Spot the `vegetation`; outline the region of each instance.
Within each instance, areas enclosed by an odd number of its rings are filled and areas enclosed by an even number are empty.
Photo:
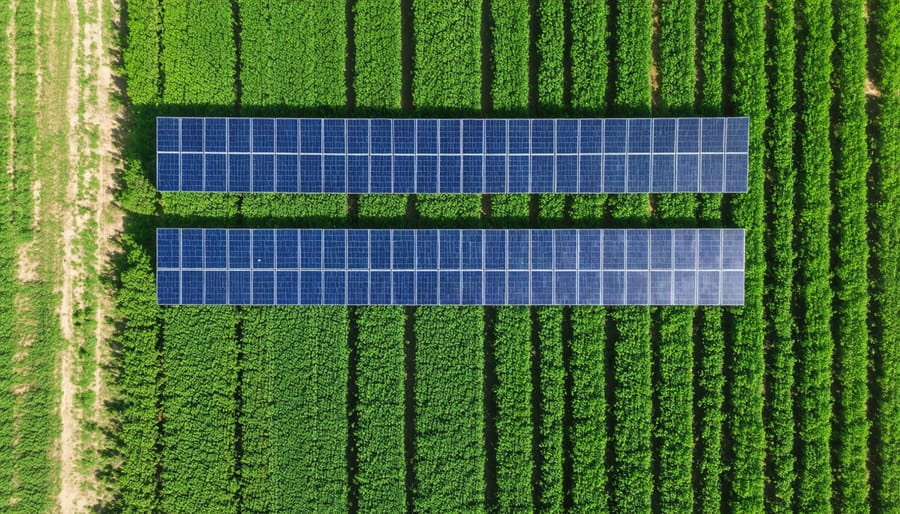
[[[649,0],[440,2],[431,0],[292,2],[218,1],[200,6],[174,1],[129,0],[123,56],[132,116],[119,197],[129,216],[117,276],[122,404],[117,506],[130,511],[276,511],[307,504],[319,511],[721,511],[859,509],[870,499],[883,511],[900,502],[898,354],[900,299],[897,288],[900,139],[900,17],[894,2],[871,2],[868,29],[859,15],[861,1],[836,4],[717,0],[659,2],[656,21]],[[746,305],[733,309],[582,307],[159,308],[153,291],[153,228],[175,226],[552,227],[734,226],[746,228]],[[155,115],[162,114],[290,116],[342,115],[348,112],[368,116],[615,116],[750,115],[750,192],[740,195],[586,195],[404,196],[156,194],[153,184]],[[27,236],[32,198],[6,176],[0,214],[16,230],[0,232],[0,291],[15,297],[15,250]],[[0,452],[0,476],[46,480],[47,431],[33,447]],[[39,401],[30,404],[0,392],[0,413],[49,411],[53,394],[38,390]],[[0,321],[13,334],[17,312],[8,304]],[[868,62],[873,72],[869,106],[862,95]],[[17,492],[0,485],[5,499],[29,490],[25,479]],[[24,118],[14,127],[23,137],[35,122]],[[0,112],[0,137],[14,125]],[[0,164],[16,158],[0,144]],[[22,504],[21,510],[46,510],[43,503]],[[8,365],[2,389],[15,385]],[[8,335],[0,352],[12,361]],[[5,425],[0,441],[10,441],[14,432]],[[28,183],[27,169],[12,179]]]

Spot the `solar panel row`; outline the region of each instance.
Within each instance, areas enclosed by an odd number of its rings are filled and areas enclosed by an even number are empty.
[[[162,118],[157,118],[157,181],[160,191],[351,193],[549,193],[745,192],[747,188],[748,118],[545,119],[389,119],[337,118],[322,119],[258,118]]]
[[[603,304],[608,305],[739,305],[743,303],[743,231],[731,229],[637,230],[276,230],[157,229],[158,302],[162,304],[397,305],[442,304],[505,305]]]

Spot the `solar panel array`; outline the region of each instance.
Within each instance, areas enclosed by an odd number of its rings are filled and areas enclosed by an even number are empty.
[[[748,172],[748,118],[541,119],[501,119],[215,118],[161,117],[157,119],[157,184],[160,191],[339,193],[731,193],[746,192]]]
[[[157,229],[157,291],[159,304],[320,305],[743,305],[744,233],[742,229],[525,230],[204,229]]]

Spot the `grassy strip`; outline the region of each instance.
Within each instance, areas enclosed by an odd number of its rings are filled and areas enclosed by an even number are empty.
[[[243,373],[242,392],[244,400],[242,418],[244,457],[241,462],[241,492],[243,509],[281,511],[296,505],[304,505],[321,512],[343,511],[347,508],[347,486],[345,453],[347,428],[346,395],[348,349],[340,340],[346,339],[347,316],[344,308],[323,307],[305,308],[249,308],[243,311]],[[254,451],[268,451],[267,455],[253,455]]]
[[[358,389],[357,417],[358,421],[356,430],[359,466],[355,476],[359,489],[359,510],[365,512],[379,511],[400,512],[406,508],[404,439],[404,358],[404,327],[405,315],[402,307],[367,307],[358,309],[357,313],[359,358],[356,384]]]
[[[356,310],[358,360],[356,381],[357,393],[356,417],[357,469],[354,478],[358,491],[358,509],[364,512],[376,511],[399,512],[406,508],[406,464],[404,450],[405,382],[405,313],[402,307],[364,307]],[[358,111],[399,110],[401,83],[401,26],[399,1],[385,2],[362,0],[355,3],[356,74],[353,80]],[[407,199],[406,195],[361,195],[358,204],[358,219],[386,228],[403,226]]]
[[[848,511],[866,510],[869,489],[866,466],[867,441],[869,432],[866,409],[867,400],[868,304],[868,283],[866,275],[869,257],[867,234],[867,174],[869,165],[866,136],[867,117],[864,90],[866,75],[866,38],[865,21],[861,15],[864,5],[862,1],[847,1],[835,4],[834,21],[837,27],[836,89],[838,114],[834,130],[837,140],[835,159],[836,173],[834,203],[837,214],[837,222],[833,232],[836,263],[834,284],[836,303],[836,374],[838,415],[836,420],[835,503]]]
[[[530,17],[528,3],[515,0],[491,0],[491,30],[493,42],[491,49],[493,80],[489,87],[494,110],[502,113],[516,112],[523,113],[528,107],[529,57],[529,23]]]
[[[242,88],[241,106],[278,106],[290,109],[343,109],[346,100],[344,69],[346,45],[345,16],[345,2],[337,0],[316,1],[315,7],[289,0],[275,0],[264,3],[252,0],[238,0],[241,22],[241,58],[240,81]]]
[[[143,247],[126,236],[123,248],[127,261],[127,267],[121,272],[117,300],[117,308],[124,321],[124,326],[118,339],[122,347],[122,371],[119,386],[125,398],[122,419],[122,450],[124,458],[118,480],[121,505],[137,511],[155,511],[158,507],[157,486],[157,475],[160,459],[157,449],[159,436],[158,415],[158,381],[160,370],[159,353],[157,349],[159,308],[156,303],[156,292],[146,285],[154,283],[154,272],[149,255]]]
[[[161,0],[163,27],[161,36],[162,54],[160,59],[165,79],[162,100],[167,104],[230,106],[235,102],[234,73],[236,56],[232,31],[232,11],[230,2],[223,0],[202,3],[187,3],[177,0]]]
[[[362,109],[371,110],[383,109],[392,110],[399,109],[401,101],[400,95],[402,78],[401,55],[401,23],[400,0],[356,0],[355,5],[355,13],[354,30],[356,47],[355,60],[355,75],[353,85],[356,96],[357,106]]]
[[[7,301],[0,303],[0,360],[3,364],[0,370],[0,419],[9,420],[13,419],[13,386],[12,359],[15,352],[16,340],[14,333],[16,322],[16,311],[12,302]],[[15,291],[15,248],[14,239],[6,228],[12,222],[12,200],[9,194],[11,186],[9,173],[2,173],[0,179],[0,225],[5,228],[0,232],[0,295],[4,298],[13,298]],[[8,502],[13,492],[13,475],[12,443],[14,436],[13,423],[0,423],[0,501]],[[0,166],[4,170],[8,169],[12,158],[9,144],[12,133],[12,121],[8,108],[11,88],[5,87],[0,90],[0,152]],[[0,84],[10,84],[12,70],[8,58],[8,53],[4,52],[0,60]],[[0,7],[0,26],[7,27],[13,13],[11,8],[7,3]],[[7,31],[3,29],[0,33],[0,48],[7,48],[9,43]]]
[[[613,503],[617,511],[646,511],[650,509],[653,486],[650,467],[651,459],[650,439],[652,427],[650,321],[649,307],[619,307],[610,312],[616,338],[613,350],[614,384],[614,401],[612,406],[614,463]],[[611,113],[638,116],[649,114],[651,99],[650,77],[651,59],[651,2],[644,0],[619,1],[616,19],[616,73],[614,101]],[[647,195],[624,195],[609,199],[609,212],[615,223],[644,224],[649,220],[649,204]]]
[[[159,381],[161,366],[158,344],[160,328],[158,321],[160,312],[156,303],[155,280],[150,253],[144,245],[153,237],[149,224],[128,220],[123,248],[126,258],[119,275],[119,284],[116,301],[118,313],[125,324],[117,336],[122,348],[122,358],[118,386],[124,397],[120,450],[123,457],[118,479],[120,495],[117,499],[121,505],[139,512],[156,511],[159,507],[158,487],[159,451]],[[133,106],[132,136],[128,141],[125,151],[126,168],[122,175],[123,187],[118,196],[126,212],[141,215],[151,215],[156,209],[156,190],[149,180],[146,163],[152,163],[155,120],[148,106],[158,101],[160,90],[160,22],[159,1],[131,0],[127,3],[128,15],[128,29],[123,52],[129,99]]]
[[[659,441],[658,470],[655,478],[660,507],[665,511],[691,511],[693,506],[693,493],[691,479],[693,444],[692,423],[693,419],[692,388],[694,307],[665,307],[657,310],[658,318],[658,340],[656,346],[658,372],[657,399],[659,407],[655,417],[655,438]],[[675,115],[693,113],[694,95],[695,29],[696,3],[687,1],[660,2],[658,46],[660,55],[658,63],[661,109],[665,113]],[[694,217],[697,204],[696,195],[665,194],[656,196],[654,216],[660,225],[678,225]]]
[[[830,214],[830,174],[831,158],[829,150],[830,112],[832,93],[829,81],[831,73],[830,58],[834,45],[831,38],[832,20],[830,6],[823,2],[803,3],[800,13],[801,36],[800,79],[800,116],[798,174],[798,286],[801,320],[798,341],[799,380],[797,386],[797,398],[800,411],[798,428],[799,450],[796,504],[801,511],[819,511],[830,505],[831,491],[830,450],[832,402],[831,381],[833,343],[830,324],[832,312],[831,306],[830,255],[828,225]]]
[[[727,500],[735,510],[760,511],[763,507],[763,471],[765,438],[762,414],[763,404],[762,392],[764,368],[763,343],[764,329],[762,300],[764,271],[763,222],[764,199],[762,170],[763,132],[767,117],[766,109],[764,3],[760,0],[750,0],[729,3],[728,8],[733,20],[733,50],[731,73],[731,99],[735,113],[750,116],[749,149],[749,193],[730,198],[730,223],[745,229],[745,307],[730,310],[731,340],[725,343],[731,347],[730,380],[728,391],[729,411],[728,428],[732,444],[730,454]]]
[[[871,474],[874,509],[888,510],[900,504],[900,273],[900,162],[900,4],[887,0],[879,0],[870,5],[872,32],[872,60],[875,84],[880,88],[881,97],[874,101],[879,116],[874,122],[874,204],[871,209],[874,260],[872,286],[874,329],[873,353],[874,365],[873,409],[874,413]]]
[[[236,512],[235,445],[236,441],[235,424],[237,409],[234,392],[238,377],[237,349],[235,344],[237,317],[234,309],[227,307],[185,307],[164,309],[164,361],[166,376],[162,396],[164,422],[163,439],[162,497],[161,508],[167,512],[195,512],[209,509],[221,512]]]
[[[483,475],[485,456],[483,444],[482,387],[483,346],[480,341],[484,332],[483,317],[479,308],[430,307],[417,309],[415,324],[416,341],[415,364],[416,437],[414,510],[418,512],[480,510],[484,504],[484,488]]]
[[[569,365],[572,387],[572,426],[570,432],[572,472],[571,508],[586,512],[605,512],[609,507],[609,484],[606,457],[609,440],[608,427],[606,340],[606,308],[598,307],[573,307],[571,316],[572,330]],[[577,112],[596,116],[606,112],[606,89],[609,60],[606,42],[608,8],[606,3],[581,0],[573,0],[571,14],[572,108]],[[569,213],[574,225],[584,228],[600,226],[606,200],[605,195],[574,195]]]
[[[782,512],[791,511],[794,490],[793,485],[795,476],[793,391],[795,358],[794,345],[796,330],[793,314],[793,281],[795,274],[794,225],[794,185],[796,178],[794,160],[795,130],[796,126],[794,78],[796,62],[794,8],[789,4],[776,3],[772,5],[771,20],[771,50],[769,102],[772,119],[767,137],[771,143],[767,157],[770,161],[771,184],[767,196],[767,216],[769,220],[766,237],[769,265],[766,281],[768,286],[766,316],[769,322],[768,338],[771,342],[767,358],[766,380],[768,393],[766,402],[767,460],[767,485],[766,506],[774,511]]]
[[[497,509],[502,512],[529,510],[534,508],[530,470],[534,467],[532,452],[532,430],[531,318],[529,309],[524,307],[501,307],[496,309],[492,349],[495,363],[496,384],[493,391],[496,403],[495,421],[497,437],[496,455]],[[526,113],[528,104],[529,56],[529,7],[527,3],[513,0],[493,0],[491,4],[493,80],[491,84],[491,100],[496,111],[511,115]],[[491,200],[491,217],[498,220],[498,228],[527,227],[529,212],[529,199],[527,195],[492,195]]]
[[[536,44],[537,56],[537,110],[542,113],[559,113],[564,107],[563,73],[564,11],[563,0],[538,0],[537,5],[537,12],[539,27]]]

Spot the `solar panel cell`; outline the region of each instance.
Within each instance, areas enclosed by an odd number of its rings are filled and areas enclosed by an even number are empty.
[[[299,284],[299,276],[297,271],[282,271],[280,270],[276,272],[276,297],[275,302],[279,305],[297,305],[299,302],[299,296],[298,292]]]
[[[205,268],[215,268],[224,269],[228,267],[228,244],[227,239],[228,235],[228,231],[221,229],[204,229]]]
[[[650,191],[650,155],[628,155],[627,184],[627,192],[637,193]]]
[[[604,125],[603,151],[608,154],[611,153],[625,153],[627,149],[627,120],[623,119],[607,119]]]
[[[180,155],[176,153],[164,154],[162,153],[157,155],[157,186],[159,190],[164,192],[169,191],[180,191]]]
[[[276,120],[276,125],[275,129],[276,137],[276,151],[280,153],[287,153],[296,154],[298,151],[298,143],[299,139],[298,132],[298,123],[296,119],[282,118]]]
[[[529,120],[525,119],[511,119],[508,123],[508,154],[528,154],[530,151]]]
[[[369,146],[369,119],[352,118],[348,120],[347,146],[349,154],[363,154],[368,155],[370,151]]]
[[[440,145],[439,152],[442,154],[457,154],[461,153],[461,120],[453,119],[444,119],[439,121],[440,135]]]
[[[315,161],[301,161],[301,183],[302,191],[312,192],[323,189],[327,193],[342,193],[347,191],[346,182],[347,167],[344,155],[331,155],[325,154],[323,160],[323,171],[317,176],[315,168]],[[319,185],[317,190],[317,181]],[[319,158],[316,156],[308,156],[313,157]]]
[[[671,153],[675,152],[676,126],[676,119],[670,119],[658,118],[652,120],[653,126],[652,136],[653,138],[653,153]]]
[[[274,271],[252,271],[252,301],[253,305],[271,305],[275,303],[274,292],[275,294]]]
[[[204,118],[183,118],[181,122],[181,152],[203,152],[204,132],[203,128],[204,122]]]
[[[462,162],[463,167],[462,188],[462,193],[480,193],[484,191],[483,178],[483,160],[481,155],[464,155]]]
[[[251,275],[250,271],[228,271],[228,296],[229,304],[234,305],[251,305]]]
[[[274,129],[275,125],[273,119],[252,119],[252,147],[254,153],[267,152],[274,152]]]
[[[554,120],[550,119],[535,119],[531,121],[531,152],[534,154],[551,154],[555,152],[555,127]]]
[[[392,124],[390,119],[372,119],[370,123],[371,141],[371,152],[374,154],[385,154],[390,155],[392,152]]]
[[[651,135],[652,131],[651,123],[652,119],[632,119],[628,121],[628,153],[649,153],[651,149]]]
[[[246,118],[228,118],[228,151],[232,153],[239,152],[251,152],[250,129],[250,119]]]
[[[227,158],[226,154],[215,154],[207,153],[204,160],[205,172],[205,183],[204,190],[208,192],[226,192],[228,187],[227,178]]]
[[[530,304],[535,305],[553,305],[553,273],[550,271],[533,271],[531,274],[531,299]]]
[[[228,191],[233,192],[251,192],[251,163],[251,156],[248,154],[230,154],[228,164]]]
[[[580,154],[600,154],[603,150],[603,138],[604,124],[602,119],[582,119],[580,122],[580,131],[579,135],[580,149]]]
[[[389,305],[393,303],[392,296],[392,292],[391,271],[373,271],[371,275],[370,292],[369,290],[371,304],[376,305]]]
[[[227,287],[228,283],[228,275],[226,271],[205,271],[205,292],[204,303],[208,305],[222,305],[228,303]]]
[[[524,271],[510,271],[506,274],[508,278],[507,283],[508,288],[507,295],[507,303],[510,305],[530,305],[530,293],[529,289],[530,279],[530,272]]]
[[[606,154],[604,157],[603,170],[603,192],[608,193],[622,193],[626,192],[626,156],[621,154]]]
[[[369,155],[347,155],[347,193],[369,193],[369,179],[370,175],[369,162]]]
[[[731,118],[727,119],[726,152],[741,152],[745,153],[748,151],[749,131],[749,119],[745,117],[740,118]]]
[[[465,305],[483,305],[482,271],[462,271],[462,294],[461,303]]]
[[[462,164],[460,155],[442,155],[440,158],[440,193],[460,193],[462,184],[461,169]]]
[[[157,152],[178,152],[180,149],[180,118],[160,117],[157,120]]]
[[[437,157],[434,155],[419,155],[416,159],[416,193],[434,193],[438,192],[437,185]]]
[[[352,271],[348,273],[348,286],[347,290],[348,298],[347,300],[350,305],[369,305],[369,273],[360,271]]]
[[[702,128],[701,139],[703,152],[724,152],[724,142],[725,120],[721,118],[704,118],[702,121]]]
[[[670,193],[675,192],[675,159],[674,155],[652,155],[652,171],[651,176],[652,192],[661,193]]]
[[[300,119],[300,150],[304,153],[322,153],[320,152],[343,154],[345,147],[345,142],[344,125],[343,120],[324,120],[326,144],[323,149],[323,120],[319,119]]]
[[[346,288],[346,271],[325,271],[323,280],[324,304],[331,305],[344,305],[347,303]]]
[[[556,173],[556,180],[555,191],[559,193],[574,193],[578,192],[578,159],[576,155],[559,155],[555,157]]]
[[[319,271],[300,271],[300,305],[318,305],[323,303],[323,292],[322,288],[323,276],[323,272]]]
[[[558,119],[556,122],[556,152],[560,154],[574,154],[578,153],[578,120],[574,119]]]
[[[625,271],[604,271],[602,275],[602,299],[605,305],[625,305]]]
[[[649,271],[628,271],[626,274],[626,305],[649,305]]]
[[[531,190],[536,191],[555,191],[554,182],[554,155],[536,155],[531,157]]]
[[[440,294],[439,303],[443,305],[459,305],[461,302],[461,271],[442,271],[439,273],[440,283],[439,292]]]
[[[437,120],[420,119],[416,121],[416,151],[420,154],[437,154]]]
[[[393,120],[393,150],[395,154],[412,154],[416,152],[415,147],[416,127],[415,120],[408,119]]]
[[[183,229],[181,233],[181,268],[204,268],[204,259],[203,234],[202,229]]]
[[[484,296],[486,305],[506,305],[506,275],[504,271],[484,271]]]
[[[484,120],[478,119],[467,119],[463,121],[463,132],[462,151],[466,154],[482,154],[484,151]]]
[[[252,178],[252,191],[257,192],[274,192],[274,154],[253,154],[251,174]]]
[[[180,285],[181,274],[177,271],[157,271],[157,298],[159,304],[168,305],[181,304]]]
[[[285,193],[299,192],[298,185],[299,168],[298,163],[298,156],[289,154],[279,154],[276,158],[276,192]]]
[[[460,257],[461,243],[459,231],[453,230],[441,230],[439,233],[439,252],[440,256],[439,263],[441,269],[460,269]]]

